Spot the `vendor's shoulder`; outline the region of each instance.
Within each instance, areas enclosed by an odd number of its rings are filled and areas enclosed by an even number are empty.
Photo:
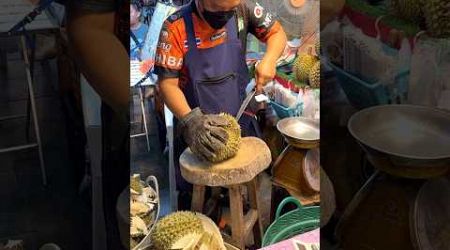
[[[166,20],[167,22],[172,24],[175,23],[182,21],[183,17],[183,9],[177,11],[176,12],[169,16]]]

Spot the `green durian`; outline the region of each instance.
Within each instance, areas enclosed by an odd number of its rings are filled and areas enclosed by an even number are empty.
[[[310,73],[309,76],[309,83],[312,88],[320,88],[321,75],[320,74],[320,61],[317,61],[312,68]]]
[[[307,54],[300,54],[296,59],[294,63],[293,69],[295,73],[296,79],[302,82],[306,82],[307,81],[309,77],[309,73],[310,73],[312,68],[317,61],[317,58],[311,55]]]
[[[221,150],[220,150],[216,153],[215,157],[208,159],[209,161],[214,163],[223,161],[235,156],[239,149],[241,141],[241,131],[239,123],[238,123],[234,117],[230,115],[225,113],[224,113],[219,114],[225,118],[225,119],[229,121],[229,122],[228,126],[224,127],[228,135],[228,140],[225,147]]]
[[[408,21],[416,23],[420,23],[421,18],[422,14],[422,5],[421,0],[391,0],[390,3],[390,12],[395,16]]]
[[[153,246],[155,250],[167,250],[175,248],[175,244],[184,246],[191,244],[192,239],[201,237],[205,232],[201,220],[192,212],[183,211],[179,212],[176,212],[166,216],[157,222],[151,234],[151,239]]]
[[[320,54],[320,39],[317,39],[316,43],[315,44],[315,52],[318,57]]]
[[[446,0],[422,0],[421,2],[423,6],[423,10],[426,22],[427,30],[429,34],[433,37],[446,38],[450,37],[450,1]]]

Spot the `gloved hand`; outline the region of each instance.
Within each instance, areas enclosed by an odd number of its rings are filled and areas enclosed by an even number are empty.
[[[185,141],[193,153],[198,157],[204,160],[214,158],[216,153],[220,150],[224,148],[228,140],[228,135],[224,128],[229,122],[224,118],[218,115],[207,115],[203,114],[200,108],[196,108],[180,120],[180,128]]]

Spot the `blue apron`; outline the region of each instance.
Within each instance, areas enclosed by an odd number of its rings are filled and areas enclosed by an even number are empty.
[[[213,114],[224,112],[229,113],[235,117],[245,97],[245,89],[250,80],[245,58],[242,48],[242,43],[238,36],[236,21],[234,16],[226,23],[226,41],[218,46],[206,49],[198,49],[194,29],[192,17],[193,13],[191,4],[184,9],[183,14],[187,36],[188,51],[184,58],[184,65],[187,71],[188,77],[188,81],[184,87],[183,92],[189,105],[193,109],[199,106],[204,113]],[[177,186],[180,191],[186,191],[190,190],[191,185],[184,180],[180,173],[178,159],[187,146],[181,137],[176,138],[174,143],[176,178],[177,176]],[[252,117],[244,115],[240,121],[244,136],[255,135],[246,128],[253,127],[254,123],[250,122],[252,120],[256,122]]]

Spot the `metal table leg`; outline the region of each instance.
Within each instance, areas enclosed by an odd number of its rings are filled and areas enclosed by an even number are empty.
[[[28,52],[26,40],[26,36],[21,36],[21,42],[23,55],[25,63],[25,67],[26,71],[28,88],[30,100],[31,111],[33,118],[34,125],[36,137],[40,163],[41,168],[43,185],[47,185],[47,179],[45,166],[43,154],[40,134],[39,123],[36,110],[35,96],[34,95],[33,80],[31,68],[31,64],[28,56]]]

